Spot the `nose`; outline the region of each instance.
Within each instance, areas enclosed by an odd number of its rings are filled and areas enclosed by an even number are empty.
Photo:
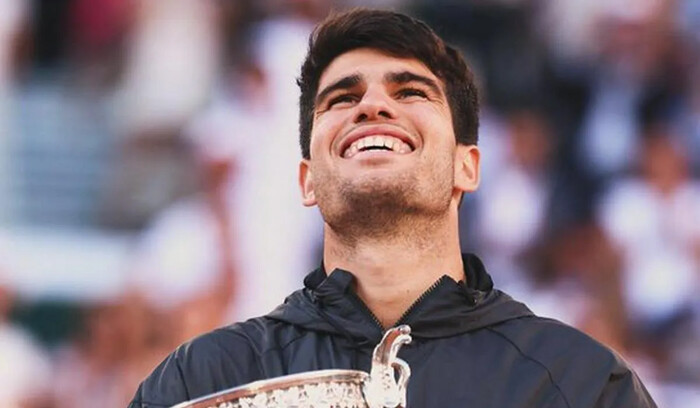
[[[384,91],[382,87],[376,86],[378,87],[369,87],[356,107],[355,123],[359,123],[369,121],[380,119],[392,119],[396,117],[395,109],[393,106],[393,101],[389,95]]]

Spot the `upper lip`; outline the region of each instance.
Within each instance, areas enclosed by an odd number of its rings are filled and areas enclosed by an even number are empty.
[[[342,156],[346,149],[352,145],[356,141],[364,137],[384,135],[394,137],[402,141],[410,146],[413,151],[416,147],[416,143],[409,134],[408,132],[395,125],[383,125],[363,125],[349,131],[340,142],[339,154]]]

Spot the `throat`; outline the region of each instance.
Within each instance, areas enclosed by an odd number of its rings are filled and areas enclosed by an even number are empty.
[[[389,225],[383,232],[372,235],[364,233],[348,241],[348,231],[338,231],[327,223],[324,230],[324,267],[328,272],[338,268],[348,271],[355,276],[355,292],[381,323],[382,327],[390,327],[401,320],[403,315],[407,319],[420,303],[419,298],[446,274],[455,281],[464,279],[463,261],[459,244],[459,233],[456,218],[436,218],[428,222],[422,217],[422,222],[410,223],[402,222],[397,225]]]
[[[457,241],[453,247],[445,242],[434,242],[419,248],[411,248],[399,242],[389,245],[385,242],[363,242],[350,249],[344,246],[336,246],[337,242],[329,242],[328,236],[333,233],[326,235],[326,243],[324,251],[324,265],[327,271],[338,268],[348,271],[355,276],[354,286],[355,292],[367,308],[374,320],[384,329],[409,321],[412,315],[421,308],[421,304],[432,294],[445,279],[462,280],[464,275],[461,253]]]
[[[384,330],[403,324],[410,324],[413,316],[421,310],[421,306],[430,299],[440,286],[452,278],[448,276],[444,275],[426,289],[421,292],[406,295],[393,301],[381,298],[378,299],[369,297],[366,292],[361,292],[357,294],[358,300],[362,301],[364,306],[370,317]]]

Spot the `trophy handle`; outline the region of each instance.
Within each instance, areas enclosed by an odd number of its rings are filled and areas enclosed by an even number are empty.
[[[370,408],[393,408],[406,406],[406,389],[410,374],[410,368],[408,364],[397,356],[398,352],[403,345],[411,342],[410,329],[409,325],[402,325],[388,330],[374,350],[369,380],[364,387],[365,397]],[[399,375],[397,382],[395,375],[397,370]]]
[[[411,371],[409,365],[403,360],[397,358],[392,365],[399,373],[399,377],[397,381],[397,384],[401,399],[400,404],[401,407],[406,407],[406,392],[408,381],[410,377]]]

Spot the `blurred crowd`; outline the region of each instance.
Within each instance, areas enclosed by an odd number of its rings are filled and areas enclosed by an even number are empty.
[[[639,373],[661,407],[700,407],[700,2],[695,0],[263,0],[1,0],[0,11],[0,408],[125,407],[139,383],[176,345],[215,327],[271,311],[319,263],[322,223],[316,211],[302,208],[297,185],[298,148],[296,78],[312,26],[333,9],[367,6],[398,9],[425,20],[466,55],[476,74],[483,94],[480,133],[483,166],[481,190],[465,199],[460,218],[463,249],[480,254],[499,288],[528,304],[536,313],[570,323],[619,352]]]

